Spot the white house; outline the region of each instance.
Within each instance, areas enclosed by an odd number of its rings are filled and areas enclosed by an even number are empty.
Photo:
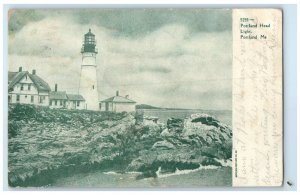
[[[50,92],[49,95],[50,102],[49,104],[50,108],[66,108],[67,106],[67,102],[68,100],[67,95],[65,91],[57,91],[57,84],[55,84],[55,90]]]
[[[136,103],[135,101],[129,99],[127,94],[125,97],[119,96],[119,92],[117,91],[115,96],[112,97],[99,102],[101,103],[99,105],[101,111],[119,112],[134,112]]]
[[[47,82],[46,83],[43,79],[36,75],[36,71],[34,69],[31,74],[27,71],[22,71],[22,67],[20,67],[18,72],[9,72],[8,75],[8,102],[10,103],[33,104],[41,106],[49,106],[49,93],[51,90]]]

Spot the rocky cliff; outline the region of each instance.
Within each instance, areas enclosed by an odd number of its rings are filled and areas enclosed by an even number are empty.
[[[58,177],[62,177],[81,172],[86,172],[98,170],[111,170],[119,172],[134,171],[142,172],[136,179],[141,179],[145,177],[156,177],[158,170],[161,174],[178,170],[193,169],[209,165],[220,166],[231,157],[231,141],[232,135],[231,128],[211,116],[204,114],[194,114],[185,119],[170,118],[166,124],[161,124],[154,118],[124,113],[115,113],[84,111],[54,110],[39,107],[20,105],[9,106],[9,122],[8,127],[9,143],[8,147],[9,181],[10,186],[40,186],[50,184]]]

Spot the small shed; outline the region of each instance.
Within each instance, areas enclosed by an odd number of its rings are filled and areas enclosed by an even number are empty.
[[[130,97],[127,95],[124,97],[120,96],[118,91],[117,91],[115,96],[109,98],[101,101],[100,102],[99,106],[101,111],[120,112],[134,112],[135,110],[135,108],[136,102],[128,98]]]

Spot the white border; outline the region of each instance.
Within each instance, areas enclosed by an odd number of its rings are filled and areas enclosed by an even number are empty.
[[[263,4],[271,3],[276,7],[282,7],[282,5],[274,5],[282,3],[289,4],[298,4],[298,0],[246,0],[242,2],[231,0],[224,1],[220,0],[203,0],[201,6],[197,0],[174,0],[170,2],[163,0],[146,0],[142,2],[137,0],[128,1],[116,0],[95,1],[89,0],[82,1],[80,0],[74,0],[70,2],[73,4],[67,4],[71,1],[59,0],[50,0],[41,2],[37,0],[27,0],[26,3],[21,0],[1,0],[1,9],[0,18],[2,22],[1,35],[1,43],[4,47],[4,43],[7,27],[5,25],[4,16],[5,12],[4,5],[9,4],[15,7],[57,7],[57,5],[61,5],[64,7],[89,7],[93,4],[98,3],[105,4],[101,7],[115,7],[121,4],[125,7],[131,7],[131,4],[136,4],[135,7],[147,6],[150,7],[156,7],[160,6],[165,7],[171,6],[176,8],[180,5],[184,7],[214,7],[218,8],[229,7],[269,7]],[[251,189],[243,188],[215,188],[203,189],[196,189],[199,190],[207,190],[211,191],[228,190],[233,190],[235,191],[221,192],[227,194],[235,193],[239,190],[284,190],[284,188],[249,188]],[[284,61],[288,60],[293,63],[294,57],[298,56],[296,52],[296,46],[290,45],[293,48],[286,48],[285,41],[284,42],[284,52],[291,52],[291,56],[284,56]],[[296,30],[295,26],[293,30],[291,27],[287,33],[284,29],[284,36],[288,33],[291,37],[286,37],[291,43],[296,40],[299,46],[299,38],[297,40],[297,35],[295,32],[290,32]],[[4,79],[0,79],[0,89],[3,93],[6,87],[4,83],[6,69],[1,68],[0,73],[4,78]],[[0,160],[1,172],[0,183],[3,184],[4,173],[3,170],[4,164],[2,164],[4,159],[4,154],[0,151]],[[296,78],[294,78],[289,83],[285,83],[291,86],[284,86],[286,90],[294,90],[296,85]],[[293,100],[299,92],[299,89],[297,94],[295,91],[291,92],[290,96],[285,96],[285,106],[287,106],[286,101],[287,100],[295,101]],[[54,191],[54,193],[63,194],[69,193],[73,194],[86,193],[81,191],[72,191],[68,192],[64,191]],[[296,135],[292,131],[292,129],[285,129],[285,132],[290,132],[293,134],[285,136],[285,140],[291,139]],[[4,96],[0,95],[0,105],[1,113],[4,114],[3,109]],[[1,48],[0,56],[3,62],[4,58],[6,55],[6,49]],[[175,194],[183,192],[184,191],[160,191],[160,193]],[[296,18],[284,18],[284,24],[292,22]],[[125,191],[124,194],[139,194],[142,192],[135,191]],[[40,194],[41,191],[34,192],[30,191],[24,191],[21,193],[30,194]],[[296,148],[297,143],[293,143],[293,145],[286,143],[290,149]],[[3,114],[0,118],[1,125],[5,125],[5,122]],[[0,136],[1,146],[3,152],[3,140],[4,142],[3,136]],[[291,128],[295,128],[296,121],[292,121]],[[17,193],[19,191],[5,191],[4,193]],[[284,165],[288,168],[291,163],[286,161]],[[106,191],[105,194],[111,194],[116,193],[113,191]],[[191,191],[187,191],[192,194],[199,194],[199,192]],[[295,71],[297,67],[290,67],[291,71]],[[96,191],[90,191],[87,193],[100,193]],[[289,76],[285,70],[285,79]],[[294,173],[297,171],[295,170],[289,170],[289,172]],[[147,191],[142,193],[152,193],[154,191]],[[0,189],[5,190],[4,186],[2,184]],[[46,191],[45,193],[53,193],[53,191]],[[291,109],[297,105],[290,105]],[[299,156],[297,156],[297,161],[299,162]],[[224,3],[230,4],[232,5],[224,5]],[[299,110],[300,106],[297,106],[297,110]],[[269,192],[260,192],[264,194]],[[297,23],[299,27],[299,19]],[[299,140],[299,132],[297,137]],[[299,174],[299,170],[297,170],[298,176]],[[173,3],[170,5],[167,3]],[[35,5],[29,5],[31,4],[37,4]],[[291,66],[297,66],[295,64]],[[300,119],[298,115],[297,119]],[[91,190],[90,188],[85,190]],[[102,190],[101,193],[105,193]],[[248,191],[243,193],[249,193]],[[298,18],[298,13],[296,13]],[[290,188],[286,190],[292,189]],[[249,4],[254,3],[256,4]],[[193,5],[186,5],[191,4]],[[216,5],[221,4],[223,5]]]

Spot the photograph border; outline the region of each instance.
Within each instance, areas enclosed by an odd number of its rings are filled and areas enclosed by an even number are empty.
[[[297,74],[297,47],[294,38],[297,37],[296,30],[298,26],[295,26],[297,19],[297,5],[279,5],[270,4],[254,5],[250,4],[236,5],[221,5],[209,4],[195,5],[191,4],[187,5],[177,5],[169,4],[160,5],[156,4],[146,5],[129,4],[123,5],[94,5],[90,4],[86,5],[77,5],[71,4],[57,5],[41,5],[34,4],[20,5],[12,4],[10,5],[4,5],[3,18],[4,26],[3,63],[3,115],[3,183],[4,190],[9,191],[27,190],[27,189],[21,188],[16,189],[8,187],[7,175],[8,171],[7,166],[8,166],[7,157],[8,153],[7,146],[8,142],[7,125],[7,114],[8,109],[7,104],[7,95],[8,47],[8,41],[7,14],[9,9],[14,8],[29,8],[49,8],[53,9],[58,8],[151,8],[165,8],[169,7],[180,8],[218,8],[216,9],[227,8],[278,8],[283,10],[283,70],[284,111],[284,180],[282,187],[222,187],[218,188],[214,187],[184,188],[175,188],[177,190],[198,190],[202,191],[219,190],[224,191],[222,190],[236,191],[241,190],[245,191],[254,190],[262,190],[266,191],[273,190],[280,191],[282,190],[293,191],[297,189],[296,185],[289,186],[287,183],[289,181],[295,185],[297,182],[297,154],[296,142],[297,134],[297,129],[296,108],[297,102],[296,98],[297,88],[296,82]],[[116,188],[117,189],[109,188],[50,188],[48,189],[34,188],[34,190],[51,191],[62,190],[66,191],[81,190],[115,190],[119,191],[124,190],[174,190],[174,188]],[[33,190],[30,187],[28,190]]]

